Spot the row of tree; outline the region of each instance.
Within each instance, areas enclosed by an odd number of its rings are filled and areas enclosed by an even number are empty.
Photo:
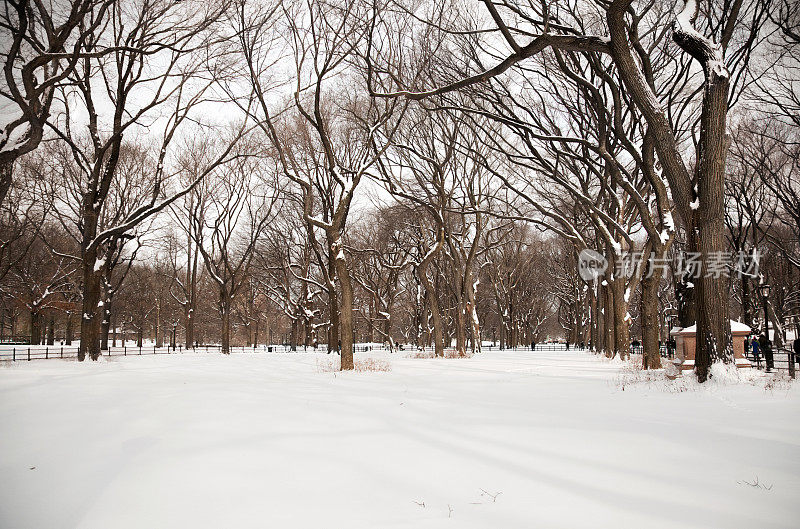
[[[731,361],[730,316],[754,323],[762,305],[756,286],[772,282],[771,319],[778,330],[796,321],[800,226],[798,206],[798,7],[787,0],[673,1],[484,2],[480,12],[458,0],[345,2],[70,0],[45,4],[10,0],[3,15],[6,99],[20,111],[0,136],[1,282],[6,313],[24,304],[33,341],[53,334],[54,317],[40,319],[44,308],[69,314],[63,327],[80,326],[80,356],[97,357],[123,321],[142,335],[149,324],[158,340],[180,325],[186,344],[212,339],[228,350],[236,326],[249,344],[263,339],[264,326],[298,344],[325,343],[342,354],[342,369],[351,369],[354,338],[433,345],[438,356],[448,347],[478,350],[488,333],[508,345],[531,342],[559,325],[569,339],[621,357],[629,355],[632,334],[643,342],[645,368],[660,366],[659,344],[671,319],[698,326],[697,376],[702,382],[712,361]],[[580,251],[594,248],[609,259],[609,274],[596,280],[581,279],[575,267]],[[721,273],[704,273],[730,250],[762,265],[739,274],[729,261]],[[703,274],[669,265],[699,254]],[[626,268],[631,253],[649,257]]]

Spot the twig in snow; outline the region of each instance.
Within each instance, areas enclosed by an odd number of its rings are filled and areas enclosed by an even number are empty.
[[[480,495],[485,496],[483,495],[488,496],[492,498],[493,502],[494,503],[495,503],[497,498],[503,492],[497,492],[493,494],[481,488],[482,494]]]
[[[759,482],[758,476],[756,476],[753,482],[746,481],[748,480],[737,481],[737,484],[745,484],[755,488],[760,488],[766,490],[771,491],[774,485],[773,483],[768,486],[764,485]]]
[[[449,503],[448,506],[449,511],[448,515],[448,518],[451,518],[451,516],[454,511],[454,510]]]
[[[412,502],[423,508],[427,507],[426,506],[424,501],[419,502],[415,500],[411,500],[414,501]]]

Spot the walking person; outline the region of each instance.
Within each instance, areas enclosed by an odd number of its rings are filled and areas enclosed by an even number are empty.
[[[774,361],[771,341],[768,339],[767,335],[762,333],[759,338],[758,342],[760,348],[763,353],[765,359],[766,367],[766,372],[771,372],[774,366]]]
[[[536,342],[534,339],[531,343],[531,350],[534,351],[535,351],[536,346]]]
[[[752,338],[751,347],[753,355],[753,356],[758,368],[760,368],[760,359],[759,355],[760,349],[760,345],[758,341],[755,337]]]
[[[796,361],[800,364],[800,336],[793,341],[793,345],[794,359]]]

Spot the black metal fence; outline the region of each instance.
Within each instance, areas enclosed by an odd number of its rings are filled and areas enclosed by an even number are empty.
[[[790,345],[788,345],[778,349],[773,349],[773,368],[776,369],[788,370],[791,362],[797,362],[798,358],[793,352]],[[745,352],[745,357],[756,367],[762,369],[766,368],[766,360],[762,350],[757,357],[753,355],[752,349]],[[796,364],[795,369],[800,369]]]
[[[78,357],[78,346],[69,346],[17,345],[0,347],[0,361],[12,361],[61,358],[66,359]],[[221,345],[206,345],[189,348],[180,345],[176,347],[132,346],[111,347],[107,350],[102,351],[102,355],[111,357],[168,354],[197,353],[221,353]],[[291,347],[282,345],[246,346],[230,347],[230,353],[257,353],[274,352],[278,353],[291,352]],[[302,347],[297,350],[303,351]]]
[[[78,358],[78,346],[7,344],[0,347],[0,361],[24,361],[44,359],[65,359]],[[145,346],[125,345],[126,346],[111,347],[107,350],[102,351],[102,355],[110,357],[194,353],[221,353],[221,345],[201,345],[190,348],[179,345],[175,347],[146,345]],[[327,346],[323,344],[316,346],[298,346],[294,348],[286,344],[278,345],[238,346],[230,347],[230,353],[262,353],[327,352]],[[554,343],[536,344],[535,351],[567,351],[565,344]],[[531,351],[530,347],[501,347],[497,345],[483,345],[482,351]],[[353,351],[361,353],[388,349],[380,344],[356,344]],[[394,351],[401,352],[433,351],[432,347],[419,348],[413,345],[403,344],[395,347]],[[569,350],[584,350],[587,348],[570,344]]]

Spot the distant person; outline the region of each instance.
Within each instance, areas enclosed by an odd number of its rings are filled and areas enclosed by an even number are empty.
[[[581,341],[579,345],[580,350],[581,349],[585,349],[585,345],[584,341]]]
[[[531,342],[531,350],[534,351],[536,347],[536,342],[535,340]]]
[[[800,365],[800,338],[796,338],[793,342],[793,349],[795,357],[795,359]]]
[[[567,340],[565,343],[566,347],[566,350],[569,350],[570,344],[571,343]]]
[[[755,362],[760,369],[760,359],[759,355],[760,351],[760,345],[758,340],[754,336],[751,343],[751,348]]]
[[[766,366],[766,371],[770,373],[774,366],[774,360],[772,348],[772,344],[767,335],[762,333],[759,337],[758,341],[760,349],[764,355]]]

